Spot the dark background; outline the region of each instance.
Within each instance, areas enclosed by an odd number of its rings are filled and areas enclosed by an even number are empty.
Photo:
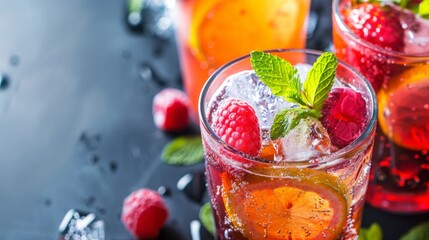
[[[167,190],[164,198],[170,210],[170,218],[161,233],[160,239],[191,239],[190,222],[197,219],[199,208],[208,198],[199,196],[198,190],[203,184],[202,177],[203,163],[188,167],[169,166],[162,162],[160,156],[163,146],[176,136],[157,130],[152,119],[152,97],[164,87],[182,88],[174,35],[161,39],[141,31],[132,30],[126,23],[126,2],[117,0],[73,0],[69,1],[47,0],[0,0],[0,211],[0,239],[56,239],[58,227],[65,213],[72,208],[93,212],[106,223],[106,239],[132,239],[119,220],[123,199],[132,191],[142,187],[157,189],[162,186]],[[367,206],[364,213],[363,227],[377,221],[383,228],[385,239],[396,239],[416,224],[429,219],[428,214],[409,216],[398,216],[382,212]],[[309,31],[308,48],[330,50],[331,30],[330,1],[319,0],[312,3],[312,10],[318,20],[314,31]],[[189,172],[195,178],[190,187],[194,195],[179,190],[176,185],[179,179]],[[210,239],[209,235],[202,229],[202,239]]]

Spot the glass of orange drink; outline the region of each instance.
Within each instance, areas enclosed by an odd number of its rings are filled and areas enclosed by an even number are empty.
[[[177,43],[185,91],[190,95],[193,108],[196,114],[199,94],[205,82],[214,71],[222,65],[240,56],[247,54],[252,50],[257,50],[281,48],[304,48],[306,43],[306,25],[310,4],[310,0],[203,0],[176,0],[177,11]]]
[[[333,54],[309,50],[290,49],[255,52],[223,65],[209,78],[202,91],[199,104],[199,116],[206,162],[206,176],[214,215],[216,239],[357,239],[370,169],[370,158],[374,141],[377,110],[375,94],[369,82],[359,73],[343,62],[337,60]]]
[[[379,111],[378,116],[378,129],[374,147],[373,164],[367,195],[367,201],[373,206],[395,213],[416,213],[429,211],[429,58],[429,20],[414,12],[418,9],[426,9],[418,6],[425,3],[421,1],[404,1],[405,5],[396,5],[394,1],[377,1],[365,2],[353,0],[333,0],[333,36],[335,52],[338,57],[349,63],[364,75],[372,84],[377,93]]]

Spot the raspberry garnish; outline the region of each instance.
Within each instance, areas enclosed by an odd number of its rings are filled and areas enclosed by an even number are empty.
[[[389,50],[400,51],[404,48],[404,32],[399,18],[400,12],[391,6],[387,5],[382,6],[378,4],[365,3],[358,5],[350,11],[347,17],[347,22],[352,31],[361,38],[371,43]]]
[[[225,142],[236,149],[252,156],[257,156],[261,148],[261,135],[258,120],[254,109],[247,103],[237,99],[231,99],[223,103],[216,112],[214,125],[213,126],[215,133]]]
[[[169,214],[166,206],[161,196],[155,191],[148,189],[139,189],[128,196],[124,201],[121,218],[122,221],[125,226],[136,239],[153,239],[157,237]]]
[[[361,94],[348,88],[335,88],[329,93],[328,97],[323,106],[321,120],[322,124],[327,130],[331,139],[331,143],[335,146],[342,148],[349,144],[361,135],[368,120],[366,107],[366,103]]]
[[[189,125],[190,119],[190,111],[189,109],[190,105],[190,101],[187,95],[183,91],[176,89],[170,88],[166,88],[155,95],[153,102],[153,114],[155,125],[159,128],[165,131],[178,131],[183,130]]]
[[[385,49],[399,52],[403,51],[405,44],[404,40],[405,34],[400,20],[401,12],[389,5],[383,5],[368,3],[356,5],[352,10],[344,10],[345,22],[354,33],[359,37],[375,45]],[[392,66],[384,59],[375,53],[361,50],[350,46],[347,50],[347,60],[369,79],[376,92],[388,81],[393,72]]]

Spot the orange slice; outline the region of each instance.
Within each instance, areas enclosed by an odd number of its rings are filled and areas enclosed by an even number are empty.
[[[223,193],[223,199],[226,211],[233,225],[240,230],[247,239],[326,239],[337,239],[345,227],[350,201],[346,186],[336,177],[323,172],[306,169],[272,169],[267,171],[275,175],[291,176],[293,178],[270,178],[254,175],[248,175],[241,179],[236,179],[225,173],[222,175]]]
[[[214,65],[218,65],[223,64],[238,57],[249,53],[253,50],[264,50],[278,48],[292,47],[295,42],[305,42],[297,39],[306,37],[300,33],[303,27],[308,13],[309,1],[285,0],[256,1],[252,0],[243,0],[213,1],[205,0],[195,9],[189,35],[189,44],[198,58]]]
[[[408,70],[390,80],[386,88],[384,88],[378,93],[379,109],[378,117],[380,127],[385,135],[392,139],[396,144],[409,149],[416,150],[420,150],[429,149],[429,84],[429,65],[422,65]]]

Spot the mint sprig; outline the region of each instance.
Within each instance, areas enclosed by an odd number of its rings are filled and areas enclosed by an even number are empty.
[[[213,235],[214,235],[214,222],[212,213],[211,206],[209,202],[206,202],[200,209],[199,214],[199,218],[202,224],[207,230],[207,231]]]
[[[293,129],[297,126],[302,119],[306,119],[309,117],[319,118],[321,115],[319,112],[313,109],[303,108],[292,108],[290,109],[286,109],[276,114],[273,124],[270,131],[270,135],[272,139],[275,139],[283,137]]]
[[[265,85],[269,86],[274,95],[281,97],[285,99],[290,102],[296,103],[305,107],[306,103],[302,98],[302,84],[299,78],[297,69],[291,64],[287,61],[279,57],[263,52],[257,51],[251,52],[251,63],[253,68],[258,76]]]
[[[279,57],[265,52],[256,51],[251,53],[251,65],[255,72],[264,84],[268,86],[276,96],[284,98],[287,101],[298,104],[298,107],[284,110],[276,114],[270,133],[272,140],[285,136],[299,124],[301,120],[305,120],[311,117],[317,119],[321,117],[320,112],[327,97],[333,85],[338,61],[333,53],[328,52],[322,53],[310,70],[303,85],[299,77],[298,70],[289,62]]]
[[[405,234],[398,239],[402,240],[425,240],[429,239],[429,222],[423,222],[412,228]],[[381,228],[379,224],[375,223],[372,223],[369,228],[361,228],[359,232],[359,236],[358,240],[382,240],[383,238],[383,233]]]
[[[429,239],[429,222],[425,222],[416,226],[410,230],[403,236],[399,239],[402,240],[425,240]]]
[[[165,146],[161,155],[161,157],[165,163],[172,165],[192,165],[201,162],[203,159],[203,152],[202,141],[200,136],[182,136],[174,139]]]
[[[328,54],[322,54],[313,65],[309,72],[306,80],[304,83],[304,94],[310,106],[314,109],[320,111],[322,108],[323,104],[327,97],[333,85],[337,67],[338,65],[338,61],[334,54]]]
[[[378,223],[372,223],[369,228],[361,228],[359,232],[359,236],[358,240],[382,240],[383,238],[383,234],[381,228]]]

